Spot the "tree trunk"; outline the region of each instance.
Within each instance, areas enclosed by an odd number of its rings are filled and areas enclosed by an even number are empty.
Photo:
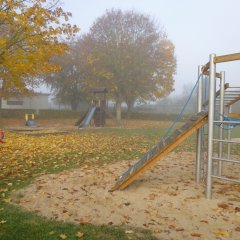
[[[132,110],[134,105],[134,101],[128,101],[126,102],[127,106],[127,118],[129,119],[131,116]]]
[[[116,119],[118,124],[120,124],[121,120],[121,103],[122,102],[118,101],[116,103]]]
[[[76,111],[78,107],[78,102],[74,99],[72,99],[71,104],[71,110]]]

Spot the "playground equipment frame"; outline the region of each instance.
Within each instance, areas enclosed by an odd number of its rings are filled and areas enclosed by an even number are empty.
[[[240,124],[240,122],[236,121],[228,121],[224,120],[224,107],[228,108],[228,113],[231,117],[231,106],[236,102],[240,101],[240,87],[231,87],[225,83],[225,72],[216,73],[216,64],[226,62],[240,60],[240,53],[236,53],[232,54],[220,56],[216,56],[215,54],[211,54],[209,62],[203,66],[199,66],[198,71],[199,78],[198,93],[198,112],[201,112],[203,107],[208,104],[208,137],[207,160],[206,192],[206,198],[211,200],[212,196],[212,178],[216,178],[222,180],[240,183],[240,180],[227,178],[222,176],[222,163],[223,161],[235,163],[240,163],[240,160],[238,161],[230,159],[230,149],[232,143],[240,144],[240,141],[231,141],[231,128],[228,129],[228,133],[227,140],[223,140],[223,128],[219,127],[218,135],[218,139],[214,138],[214,124],[220,124],[229,126],[229,124]],[[199,183],[204,176],[204,161],[202,149],[203,134],[202,127],[197,132],[196,166],[196,182]],[[209,75],[209,100],[203,105],[203,80],[202,75]],[[216,108],[216,98],[219,94],[219,120],[216,120],[216,116],[215,112]],[[214,142],[218,144],[218,157],[213,157],[213,148]],[[227,158],[223,158],[223,143],[227,143]],[[213,162],[214,160],[218,161],[217,175],[214,175],[214,167]],[[220,90],[216,93],[216,78],[220,78]],[[234,89],[234,91],[229,92],[226,94],[226,89]],[[239,114],[232,114],[232,117],[239,117]]]

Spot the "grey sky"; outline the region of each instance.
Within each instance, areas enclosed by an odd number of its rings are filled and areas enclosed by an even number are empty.
[[[175,45],[177,61],[177,73],[175,77],[175,88],[177,93],[182,92],[182,88],[184,84],[189,84],[193,85],[197,77],[197,69],[199,64],[205,64],[208,60],[210,53],[215,53],[221,55],[240,52],[240,17],[239,13],[240,5],[240,0],[203,0],[199,1],[195,0],[90,0],[86,1],[76,0],[63,0],[64,9],[72,12],[73,16],[71,22],[77,24],[81,29],[82,33],[87,32],[95,20],[104,13],[106,9],[119,8],[124,10],[129,9],[145,13],[150,15],[165,28],[168,35]],[[217,66],[217,71],[226,71],[226,81],[232,83],[232,85],[240,85],[240,61],[236,62],[226,63]]]

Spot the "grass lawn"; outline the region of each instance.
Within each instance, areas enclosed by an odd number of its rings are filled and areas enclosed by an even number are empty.
[[[1,157],[0,166],[0,192],[1,196],[0,207],[0,239],[6,240],[11,239],[18,240],[37,239],[41,240],[54,239],[155,239],[151,232],[145,230],[129,228],[124,226],[119,227],[111,226],[77,225],[49,220],[32,213],[26,212],[11,204],[11,193],[29,184],[39,175],[57,172],[67,169],[81,168],[82,167],[96,165],[100,167],[113,162],[139,158],[155,144],[166,132],[166,128],[153,128],[115,129],[99,129],[65,133],[61,135],[54,134],[45,134],[41,132],[29,134],[22,133],[6,132],[6,143],[0,145],[0,153]],[[177,151],[195,151],[195,135],[182,145],[175,150]],[[234,135],[239,136],[240,132],[238,128],[238,132],[234,131]],[[239,154],[239,149],[235,148],[234,151]]]
[[[155,143],[164,130],[155,129],[104,129],[74,132],[67,134],[59,135],[39,133],[35,134],[30,134],[6,132],[6,143],[0,145],[1,160],[0,165],[1,170],[0,175],[0,192],[1,196],[0,207],[0,239],[25,239],[105,239],[155,239],[151,232],[141,229],[130,229],[126,227],[84,225],[79,226],[69,223],[63,223],[49,220],[32,213],[26,212],[11,204],[11,193],[29,184],[38,176],[42,174],[57,172],[67,169],[71,169],[83,167],[87,165],[101,165],[129,159],[136,159],[140,156]]]

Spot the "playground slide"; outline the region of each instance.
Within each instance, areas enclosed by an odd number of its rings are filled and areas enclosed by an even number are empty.
[[[94,115],[96,108],[96,106],[91,106],[88,111],[87,113],[79,125],[79,128],[86,128],[90,123],[90,122]]]
[[[175,131],[175,132],[165,139],[163,139],[152,149],[148,152],[132,166],[130,166],[128,170],[120,176],[116,182],[114,187],[109,191],[114,191],[118,189],[122,190],[130,184],[144,172],[159,160],[170,152],[174,149],[203,125],[208,122],[208,114],[205,112],[201,112],[195,115],[180,128]]]

